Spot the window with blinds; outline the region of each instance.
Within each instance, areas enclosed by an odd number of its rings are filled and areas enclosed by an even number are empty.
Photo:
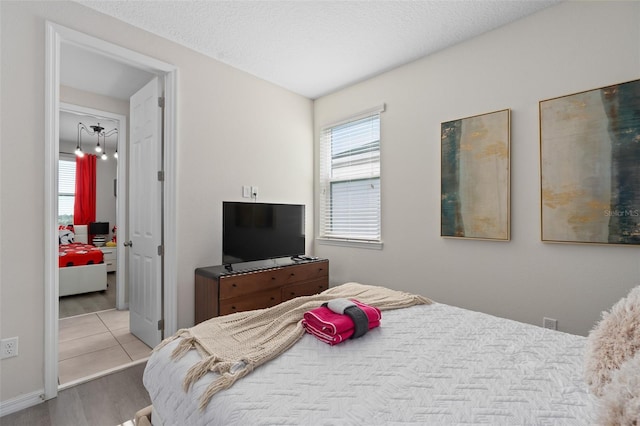
[[[75,197],[75,185],[76,165],[75,161],[60,159],[59,161],[58,174],[58,224],[73,224],[74,207]]]
[[[321,130],[320,141],[320,218],[319,237],[325,239],[370,242],[381,242],[380,187],[380,114],[385,108],[380,107],[337,124],[325,127]]]

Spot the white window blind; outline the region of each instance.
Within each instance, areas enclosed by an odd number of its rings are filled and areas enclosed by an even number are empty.
[[[375,242],[381,242],[380,191],[380,114],[385,108],[380,107],[346,121],[322,128],[320,138],[320,239],[353,240]]]
[[[73,161],[60,159],[59,161],[58,176],[58,219],[60,224],[73,224],[73,220],[75,196],[75,186],[76,164],[74,159]]]

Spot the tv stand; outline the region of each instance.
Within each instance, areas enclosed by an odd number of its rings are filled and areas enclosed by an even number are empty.
[[[244,271],[234,271],[231,265],[221,265],[199,268],[195,269],[195,324],[220,315],[225,315],[237,312],[270,307],[295,297],[315,294],[328,289],[328,281],[329,261],[325,259],[309,258],[296,261],[288,265],[272,266]]]

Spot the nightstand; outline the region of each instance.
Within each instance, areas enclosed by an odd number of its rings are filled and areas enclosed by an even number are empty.
[[[112,247],[102,246],[100,248],[103,253],[104,263],[106,264],[106,268],[107,272],[115,272],[117,268],[117,260],[116,262],[117,254],[117,247]]]

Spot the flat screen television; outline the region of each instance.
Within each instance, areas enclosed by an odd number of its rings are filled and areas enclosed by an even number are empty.
[[[109,233],[109,222],[91,222],[89,225],[89,234],[96,235],[108,235]]]
[[[292,204],[254,203],[246,202],[223,202],[222,264],[229,264],[286,257],[292,257],[305,254],[305,205]]]

